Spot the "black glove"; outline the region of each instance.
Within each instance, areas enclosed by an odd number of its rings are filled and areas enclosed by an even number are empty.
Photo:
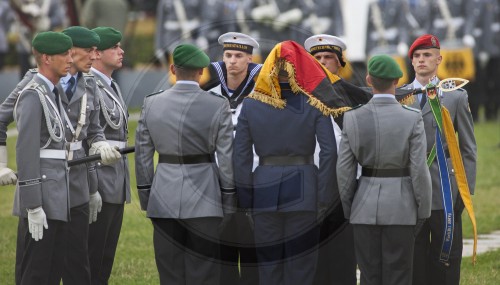
[[[419,233],[423,226],[426,221],[426,219],[418,219],[416,224],[414,228],[414,236],[416,237]]]

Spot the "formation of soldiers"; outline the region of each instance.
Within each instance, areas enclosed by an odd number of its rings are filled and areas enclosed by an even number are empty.
[[[397,52],[409,57],[416,79],[402,89],[395,88],[404,71],[388,51],[383,55],[374,55],[368,63],[366,80],[373,88],[360,88],[337,76],[348,62],[344,53],[348,44],[339,37],[327,34],[308,35],[292,26],[303,23],[309,1],[297,5],[283,1],[265,2],[251,10],[273,34],[259,38],[243,33],[196,29],[199,20],[181,7],[198,1],[167,1],[180,19],[164,23],[164,27],[183,27],[179,41],[190,42],[189,37],[206,35],[200,46],[214,37],[222,49],[222,61],[216,61],[193,43],[162,44],[157,54],[171,57],[169,70],[177,79],[172,88],[146,96],[135,136],[135,172],[140,205],[154,225],[155,259],[162,284],[356,284],[356,266],[361,270],[361,284],[459,284],[462,243],[461,214],[465,207],[470,212],[470,194],[475,193],[476,147],[467,92],[461,88],[447,93],[440,86],[434,97],[430,85],[439,87],[438,66],[446,63],[438,35],[427,34],[416,37],[409,47],[398,43]],[[130,202],[130,182],[127,158],[119,152],[126,147],[128,112],[119,87],[111,75],[123,66],[122,32],[110,27],[87,28],[74,25],[60,32],[39,32],[32,42],[37,68],[30,70],[0,107],[0,184],[17,184],[13,214],[19,218],[15,274],[16,284],[105,284],[110,277],[124,212],[124,204]],[[6,128],[15,119],[19,133],[16,144],[17,174],[7,167]],[[264,64],[254,63],[254,49],[264,50],[269,49]],[[212,79],[200,87],[200,78],[208,66]],[[99,161],[67,164],[98,153]],[[316,26],[331,19],[317,16],[310,29],[321,32]],[[153,160],[155,152],[160,153],[156,169]],[[473,41],[464,34],[463,43]],[[298,42],[289,40],[307,36]],[[386,0],[375,4],[389,5]]]
[[[166,0],[159,0],[157,8],[157,20],[155,44],[156,56],[165,63],[179,41],[189,39],[206,50],[211,58],[215,58],[221,54],[217,44],[218,35],[230,31],[242,32],[260,40],[260,48],[256,55],[256,62],[261,62],[277,42],[289,39],[301,43],[311,35],[322,33],[336,35],[343,38],[348,35],[344,24],[363,25],[365,39],[356,39],[356,43],[350,43],[365,47],[365,60],[376,54],[389,54],[398,59],[398,63],[403,69],[406,81],[414,74],[411,64],[406,58],[407,49],[415,39],[427,33],[433,34],[441,39],[443,50],[456,51],[440,69],[453,73],[454,77],[467,78],[473,82],[466,88],[475,94],[470,100],[473,117],[477,119],[479,107],[484,104],[486,119],[495,119],[500,103],[495,93],[499,86],[495,79],[499,72],[496,68],[500,55],[500,2],[496,0],[444,0],[440,1],[420,0],[375,0],[357,1],[360,13],[363,6],[368,6],[367,14],[343,13],[347,1],[315,0],[304,1],[288,0],[207,1],[195,0],[186,1]],[[360,83],[363,83],[366,65],[352,64],[354,74],[362,74]],[[365,19],[358,21],[358,17]]]

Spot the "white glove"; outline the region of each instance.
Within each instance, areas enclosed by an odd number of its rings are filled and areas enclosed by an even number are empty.
[[[203,50],[208,48],[209,46],[209,45],[208,41],[206,37],[201,36],[197,38],[195,42],[196,46]]]
[[[273,26],[275,30],[279,31],[288,26],[292,24],[295,24],[301,21],[303,15],[302,11],[298,8],[295,8],[280,14],[276,19],[274,22]]]
[[[468,34],[464,36],[462,40],[465,46],[472,48],[475,46],[475,40],[473,36]]]
[[[43,228],[48,229],[48,226],[45,212],[44,211],[41,206],[34,209],[28,209],[28,214],[29,232],[31,233],[32,237],[36,241],[40,241],[43,237]]]
[[[7,167],[8,157],[7,149],[6,146],[0,146],[0,184],[1,186],[5,186],[10,184],[14,185],[17,181],[17,177],[14,172],[14,171]]]
[[[480,65],[484,68],[488,63],[490,56],[487,52],[481,51],[478,55]]]
[[[100,141],[92,144],[91,149],[90,147],[89,154],[92,155],[101,153],[101,162],[106,165],[110,165],[116,163],[121,157],[121,155],[117,149],[111,147],[106,141]]]
[[[263,5],[253,8],[251,12],[251,18],[255,20],[260,22],[265,20],[274,18],[278,15],[279,11],[277,9],[276,5],[269,4],[267,5]]]
[[[50,18],[48,17],[42,16],[41,18],[40,16],[36,22],[36,27],[37,31],[41,31],[41,32],[50,30]]]
[[[399,43],[398,43],[397,47],[397,51],[399,55],[405,57],[407,55],[408,51],[408,45],[406,43],[402,42],[401,42]]]
[[[99,192],[98,191],[90,195],[89,206],[89,224],[96,221],[98,213],[101,212],[102,206],[102,199]]]

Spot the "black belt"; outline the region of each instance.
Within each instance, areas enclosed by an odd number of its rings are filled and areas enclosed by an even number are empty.
[[[200,154],[196,155],[186,155],[182,156],[170,155],[159,155],[159,163],[178,164],[191,164],[208,163],[215,162],[215,158],[214,154]]]
[[[314,160],[313,156],[269,156],[265,157],[259,157],[259,165],[262,166],[268,166],[289,165],[303,165],[314,164]]]
[[[363,167],[362,170],[362,176],[371,177],[400,177],[409,176],[410,172],[408,168],[392,169],[379,169],[367,168]]]

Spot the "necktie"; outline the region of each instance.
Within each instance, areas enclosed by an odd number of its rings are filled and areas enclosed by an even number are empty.
[[[112,81],[111,84],[111,86],[114,91],[116,95],[119,95],[117,88],[115,84],[115,81]]]
[[[54,86],[53,92],[55,95],[55,101],[58,109],[58,113],[60,111],[59,100],[60,102],[59,97],[59,93],[57,88],[55,87]]]
[[[423,106],[424,108],[426,101],[427,103],[427,96],[426,94],[422,94],[422,96],[420,102],[420,108],[423,109]]]
[[[75,78],[73,77],[71,77],[68,82],[68,86],[65,92],[67,96],[68,100],[69,101],[70,101],[73,95],[73,88],[75,84]]]

